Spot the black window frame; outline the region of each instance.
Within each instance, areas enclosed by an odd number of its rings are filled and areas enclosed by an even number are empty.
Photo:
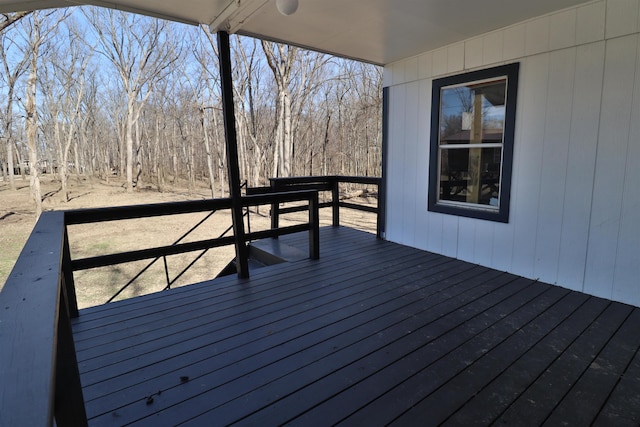
[[[513,158],[519,66],[518,62],[505,65],[455,75],[433,80],[432,93],[430,142],[429,177],[428,211],[505,223],[509,223],[509,213]],[[500,181],[500,196],[497,210],[484,209],[479,205],[470,204],[467,206],[439,203],[440,185],[440,151],[439,142],[441,99],[442,89],[447,87],[502,77],[506,77],[507,88],[505,106],[505,117],[503,139]]]

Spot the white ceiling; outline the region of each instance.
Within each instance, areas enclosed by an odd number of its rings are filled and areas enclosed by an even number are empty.
[[[130,11],[187,23],[213,25],[212,30],[225,29],[242,34],[298,45],[320,51],[382,65],[534,17],[590,1],[586,0],[299,0],[298,12],[290,16],[283,16],[277,11],[274,0],[125,0],[115,1],[87,0],[0,0],[0,13],[38,8],[59,7],[83,4],[92,4]]]

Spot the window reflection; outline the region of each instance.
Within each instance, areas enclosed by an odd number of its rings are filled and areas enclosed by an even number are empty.
[[[500,185],[500,169],[502,148],[461,148],[455,149],[443,150],[441,157],[440,192],[440,200],[474,203],[491,206],[498,206]],[[477,178],[477,183],[473,182],[473,178]]]
[[[440,144],[497,143],[502,143],[504,130],[505,112],[506,78],[498,81],[447,88],[442,90],[441,101]]]
[[[500,179],[505,116],[506,78],[495,81],[475,83],[443,88],[441,94],[441,102],[439,138],[440,156],[440,183],[439,200],[478,204],[498,208],[500,193]]]

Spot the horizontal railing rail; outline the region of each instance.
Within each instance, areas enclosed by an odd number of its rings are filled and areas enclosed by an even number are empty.
[[[226,198],[162,203],[140,205],[124,206],[70,210],[65,212],[65,225],[72,225],[163,216],[181,214],[203,212],[213,212],[231,208],[231,198]],[[175,242],[170,245],[158,247],[71,260],[71,270],[77,271],[113,265],[154,258],[158,259],[164,256],[173,255],[228,245],[235,243],[235,238],[231,236],[186,243]]]
[[[82,224],[189,213],[213,210],[231,209],[231,198],[196,201],[161,203],[155,204],[72,210],[65,212],[65,225]],[[210,248],[220,247],[235,244],[235,236],[226,236],[217,238],[117,253],[73,260],[71,262],[71,270],[77,271],[178,254]],[[304,206],[304,210],[310,210],[310,215],[316,216],[312,211],[318,207],[316,190],[294,191],[263,194],[253,194],[242,197],[242,207],[271,204],[275,201],[282,203],[305,201],[310,202],[308,206]],[[306,224],[284,227],[276,227],[269,230],[245,233],[245,243],[262,238],[275,237],[282,235],[311,230],[313,218]],[[320,254],[310,252],[311,258],[317,258]]]
[[[206,247],[198,250],[198,254],[172,278],[170,277],[168,260],[166,255],[161,256],[157,256],[152,259],[139,271],[134,275],[110,297],[106,302],[108,303],[113,301],[127,289],[139,278],[144,274],[161,259],[165,273],[166,285],[162,290],[168,290],[188,271],[201,259],[207,254],[211,247]],[[211,210],[187,231],[174,241],[168,246],[175,246],[179,244],[193,233],[218,211]],[[247,230],[251,233],[250,213],[248,207],[242,216],[246,219]],[[233,230],[233,223],[217,236],[220,239],[229,235],[229,232]],[[246,189],[248,185],[246,179],[240,189]],[[81,265],[76,265],[77,269],[82,269]]]
[[[109,221],[161,216],[217,210],[231,209],[231,198],[214,199],[199,200],[176,202],[169,202],[139,205],[121,206],[98,208],[91,208],[65,211],[65,223],[68,225],[105,222]]]
[[[308,189],[319,191],[331,192],[331,201],[319,203],[319,208],[332,207],[332,223],[335,227],[340,225],[340,208],[347,208],[376,214],[376,237],[381,238],[384,232],[384,221],[381,200],[380,196],[375,207],[346,202],[340,199],[340,184],[359,184],[375,186],[379,196],[382,185],[382,179],[378,177],[356,176],[334,175],[330,176],[313,176],[278,178],[270,178],[270,187],[263,187],[247,188],[247,194],[265,194],[271,192],[275,192]],[[307,206],[297,206],[281,207],[275,203],[271,205],[271,214],[272,228],[277,228],[279,223],[279,216],[283,214],[305,211]]]

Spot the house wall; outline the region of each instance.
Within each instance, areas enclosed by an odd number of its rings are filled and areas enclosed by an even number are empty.
[[[385,68],[384,79],[389,91],[386,239],[595,295],[640,306],[640,0],[600,0],[528,21],[394,63]],[[520,61],[520,69],[513,167],[510,221],[505,224],[427,212],[431,92],[433,78]]]

